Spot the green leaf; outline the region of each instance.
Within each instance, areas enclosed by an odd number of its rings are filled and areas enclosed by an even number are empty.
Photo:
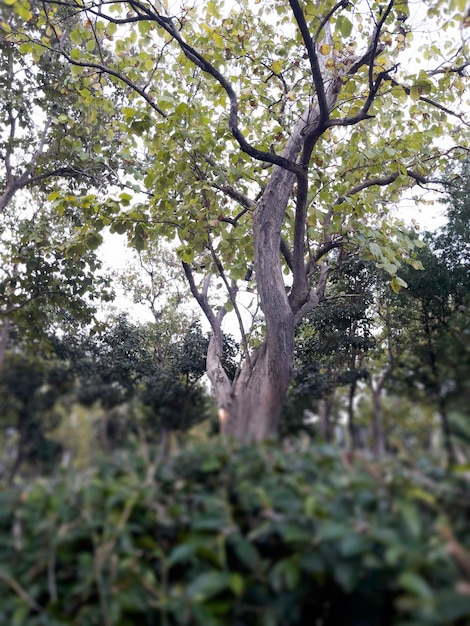
[[[200,603],[205,602],[209,599],[215,596],[226,589],[231,588],[231,582],[230,575],[224,572],[216,571],[211,571],[202,574],[195,578],[186,588],[186,596],[193,602]]]
[[[74,44],[79,45],[82,43],[82,37],[80,33],[77,29],[75,29],[70,32],[70,39]]]
[[[94,233],[87,237],[86,242],[86,246],[91,250],[96,250],[101,244],[103,240],[102,236],[98,233]]]
[[[342,15],[339,15],[336,21],[336,29],[341,33],[342,37],[347,38],[351,35],[352,30],[353,26],[352,22],[346,17]]]
[[[312,531],[306,529],[302,526],[300,524],[296,524],[292,522],[285,522],[278,525],[278,531],[285,541],[289,543],[308,543],[312,542],[313,535]]]
[[[418,86],[417,85],[413,85],[410,89],[410,96],[412,100],[417,101],[420,99],[420,91]]]
[[[145,249],[145,245],[146,243],[144,237],[140,234],[136,234],[131,240],[131,245],[139,252]]]
[[[408,529],[413,538],[418,538],[421,533],[421,522],[420,513],[417,507],[413,502],[407,501],[402,501],[399,503],[399,507]]]
[[[238,597],[242,596],[245,587],[245,583],[243,578],[240,574],[236,573],[232,573],[229,578],[230,586],[234,594]]]
[[[168,567],[172,567],[173,565],[188,561],[195,556],[196,550],[195,545],[183,544],[174,548],[170,554],[166,563]]]
[[[408,592],[414,595],[424,598],[433,598],[433,592],[425,580],[414,572],[409,571],[400,575],[398,582],[401,587]]]
[[[194,260],[194,251],[195,250],[186,248],[182,251],[181,256],[182,261],[189,264],[193,262]]]
[[[125,222],[114,222],[111,228],[111,231],[119,234],[123,234],[127,232],[129,225]]]
[[[256,571],[260,565],[260,556],[255,546],[244,538],[242,535],[234,535],[230,537],[229,544],[233,550],[237,559],[251,570]]]
[[[412,266],[415,270],[419,270],[424,271],[425,269],[421,261],[417,259],[407,259],[407,263]]]
[[[340,541],[339,550],[341,555],[345,557],[349,557],[356,556],[360,554],[366,554],[368,549],[370,545],[370,541],[362,535],[356,534],[348,535]]]
[[[375,242],[371,242],[368,247],[373,256],[378,260],[381,260],[383,257],[383,253],[381,247]]]

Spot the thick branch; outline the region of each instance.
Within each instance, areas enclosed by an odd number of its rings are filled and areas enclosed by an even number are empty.
[[[254,210],[256,203],[230,185],[218,185],[214,183],[210,183],[212,187],[220,191],[230,197],[237,202],[244,208],[233,218],[225,216],[221,217],[220,221],[228,223],[235,227],[240,219],[248,212]]]
[[[346,198],[356,194],[365,189],[374,186],[386,186],[394,182],[399,176],[401,172],[395,172],[390,175],[368,179],[353,187],[340,197],[338,197],[334,204],[338,205],[344,202]],[[425,184],[430,181],[425,176],[415,170],[407,169],[406,172],[409,177],[412,178],[421,184]]]
[[[298,325],[304,316],[317,307],[319,303],[323,300],[330,269],[326,263],[323,263],[320,268],[320,273],[315,291],[311,291],[308,301],[296,312],[294,319],[294,324]]]
[[[365,180],[349,190],[341,196],[337,198],[334,204],[337,205],[342,204],[346,198],[356,194],[363,190],[372,186],[385,186],[390,184],[396,180],[399,176],[399,172],[395,172],[387,176],[370,179]]]
[[[369,99],[372,93],[374,93],[373,99],[379,87],[375,88],[373,74],[374,60],[377,54],[379,46],[379,41],[382,28],[393,7],[395,0],[390,0],[386,8],[383,12],[373,34],[372,40],[370,48],[371,52],[371,60],[369,64],[368,81],[369,79]],[[367,111],[370,107],[370,104],[367,109]]]
[[[183,269],[189,285],[192,294],[195,299],[204,313],[209,322],[214,333],[221,331],[215,315],[211,307],[208,302],[207,295],[207,289],[202,292],[199,291],[195,283],[193,274],[190,267],[186,262],[182,262]]]
[[[163,117],[167,117],[165,113],[144,90],[122,73],[115,70],[101,63],[89,61],[81,61],[73,59],[65,50],[63,45],[62,36],[58,31],[54,23],[49,21],[49,26],[53,31],[59,47],[59,51],[53,48],[49,48],[42,42],[38,42],[43,46],[55,53],[59,54],[65,58],[69,64],[79,67],[92,68],[116,78],[125,84],[138,94],[158,113]],[[97,43],[101,57],[101,50],[98,41]],[[107,21],[114,21],[107,16],[106,16]],[[130,17],[126,22],[132,21]]]
[[[8,186],[0,197],[0,213],[4,212],[8,204],[19,190],[31,185],[33,185],[43,180],[57,176],[64,177],[84,177],[95,178],[90,174],[89,174],[84,170],[79,170],[69,167],[55,169],[50,171],[35,175],[31,175],[31,168],[28,166],[28,170],[22,174],[22,176],[15,180],[10,184]]]
[[[288,0],[296,20],[308,53],[312,76],[314,82],[320,114],[318,123],[322,126],[329,116],[329,111],[326,99],[323,77],[320,68],[314,43],[310,35],[309,29],[305,19],[304,13],[299,4],[298,0]]]

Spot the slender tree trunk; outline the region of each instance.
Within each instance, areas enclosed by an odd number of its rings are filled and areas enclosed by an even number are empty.
[[[386,446],[385,443],[385,434],[383,422],[382,395],[382,390],[383,386],[382,381],[374,388],[371,384],[373,399],[372,433],[373,449],[375,456],[379,458],[384,455]]]
[[[430,366],[434,380],[435,391],[437,398],[437,402],[444,442],[448,465],[451,466],[455,464],[456,460],[455,450],[453,445],[450,425],[447,412],[446,402],[442,390],[441,378],[438,365],[438,356],[432,340],[432,331],[430,326],[429,315],[423,301],[423,312],[424,326],[427,340],[428,350],[428,355]]]
[[[7,348],[10,331],[10,321],[8,317],[3,317],[2,324],[2,329],[0,337],[0,369],[4,363],[6,352],[6,348]]]
[[[326,443],[331,443],[332,439],[331,418],[331,414],[332,402],[330,397],[326,397],[321,399],[319,403],[320,432],[321,437]]]
[[[350,443],[352,452],[359,447],[358,442],[357,430],[355,422],[354,400],[357,387],[357,380],[355,379],[350,385],[349,389],[348,400],[348,428],[350,436]]]
[[[456,464],[456,455],[452,439],[452,436],[450,424],[448,416],[446,403],[445,398],[441,397],[440,396],[438,405],[439,407],[439,413],[443,435],[448,465],[451,467]]]

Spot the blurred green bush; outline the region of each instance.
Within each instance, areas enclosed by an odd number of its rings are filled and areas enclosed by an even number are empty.
[[[0,491],[0,624],[11,626],[95,626],[252,625],[367,626],[470,625],[470,491],[464,473],[450,475],[428,466],[406,467],[393,461],[374,462],[364,456],[354,459],[329,447],[245,446],[212,442],[187,448],[166,463],[150,462],[149,455],[125,450],[95,468]]]

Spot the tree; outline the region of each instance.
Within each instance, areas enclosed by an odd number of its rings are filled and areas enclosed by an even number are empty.
[[[418,273],[408,272],[405,277],[409,288],[400,295],[404,302],[402,306],[410,313],[408,324],[408,342],[405,362],[402,358],[401,366],[405,372],[412,370],[411,387],[421,386],[437,408],[442,428],[443,437],[449,463],[455,462],[455,456],[449,412],[452,405],[457,406],[464,412],[468,395],[467,383],[470,370],[470,343],[467,337],[470,331],[467,312],[470,301],[469,213],[468,170],[467,165],[462,172],[465,185],[455,188],[451,187],[447,198],[448,210],[448,222],[435,233],[428,233],[424,236],[429,246],[420,251],[420,257],[424,270]]]
[[[12,482],[22,466],[26,464],[35,472],[47,472],[52,470],[60,458],[62,451],[61,445],[48,435],[57,425],[60,420],[60,415],[55,406],[59,397],[65,393],[71,382],[69,372],[59,363],[50,361],[41,356],[32,357],[26,353],[9,353],[0,380],[0,399],[2,407],[1,426],[6,436],[16,434],[15,453],[11,455],[12,442],[9,442],[11,462],[3,461],[3,473],[8,481]]]
[[[415,70],[409,59],[416,59],[410,44],[418,17],[403,0],[369,4],[267,0],[253,5],[242,1],[233,11],[212,0],[202,8],[185,6],[179,11],[139,0],[107,2],[74,0],[46,1],[33,10],[39,36],[8,25],[7,41],[25,54],[53,53],[68,61],[81,80],[92,82],[99,76],[99,98],[119,85],[128,93],[129,105],[120,109],[129,132],[137,135],[145,154],[140,162],[142,186],[148,199],[119,214],[103,213],[117,232],[128,232],[135,247],[143,249],[149,236],[179,237],[179,253],[192,294],[212,326],[212,336],[207,353],[207,369],[216,397],[223,432],[239,437],[260,439],[275,433],[292,372],[295,325],[322,300],[330,269],[329,256],[333,248],[359,249],[366,258],[375,258],[391,275],[394,289],[404,285],[398,274],[402,260],[413,256],[415,242],[386,220],[387,210],[403,188],[431,183],[448,158],[459,158],[466,149],[465,115],[457,109],[467,70],[466,44],[458,38],[465,8],[460,0],[423,6],[425,30],[449,33],[446,49],[430,39],[420,55],[424,62]],[[222,320],[233,309],[240,325],[244,362],[233,382],[225,373],[221,361],[223,350]],[[263,327],[257,337],[244,326],[239,297],[250,274],[263,311]],[[214,273],[227,293],[222,301],[209,289]],[[28,11],[26,0],[9,0],[20,15]],[[68,38],[63,33],[68,19],[76,20]],[[443,136],[457,142],[443,149],[439,138]]]
[[[16,345],[36,344],[48,341],[48,336],[54,327],[67,325],[72,319],[74,325],[92,323],[96,312],[96,301],[101,300],[109,301],[113,296],[109,278],[101,272],[102,264],[95,251],[89,247],[80,254],[71,253],[68,248],[74,236],[78,215],[58,216],[47,207],[30,208],[28,217],[17,208],[14,212],[10,206],[0,218],[1,233],[0,238],[0,319],[3,341],[0,347],[0,368],[8,347],[8,339]]]
[[[174,337],[182,337],[187,333],[197,320],[196,312],[187,306],[189,298],[184,284],[185,280],[181,264],[175,253],[158,243],[151,241],[144,250],[136,251],[136,262],[127,264],[126,268],[117,276],[119,282],[127,296],[131,298],[133,302],[144,306],[152,316],[156,330],[155,337],[155,347],[156,357],[159,362],[164,362]]]
[[[13,330],[24,338],[45,338],[52,324],[73,316],[76,322],[90,323],[95,312],[93,300],[110,298],[109,281],[99,273],[101,264],[95,252],[103,239],[90,222],[94,212],[93,190],[116,181],[115,170],[118,138],[109,140],[106,145],[97,146],[102,121],[108,120],[107,133],[111,131],[105,103],[85,103],[84,86],[74,81],[74,86],[83,93],[68,88],[72,69],[53,54],[25,55],[7,39],[11,29],[23,22],[26,29],[36,28],[29,9],[19,6],[16,14],[6,2],[0,9],[0,183],[0,366],[4,359],[10,334]],[[60,196],[64,204],[55,208],[52,203]]]
[[[143,434],[148,441],[159,442],[165,451],[169,442],[169,433],[182,434],[206,417],[206,390],[200,382],[205,370],[205,358],[208,340],[197,325],[192,326],[179,336],[173,336],[168,343],[159,334],[159,327],[155,324],[134,324],[126,316],[121,316],[115,319],[109,318],[100,334],[78,333],[55,336],[52,341],[56,358],[68,368],[75,381],[75,401],[87,407],[95,405],[100,409],[100,417],[97,421],[99,442],[102,450],[108,452],[117,446],[125,444],[131,435]]]

